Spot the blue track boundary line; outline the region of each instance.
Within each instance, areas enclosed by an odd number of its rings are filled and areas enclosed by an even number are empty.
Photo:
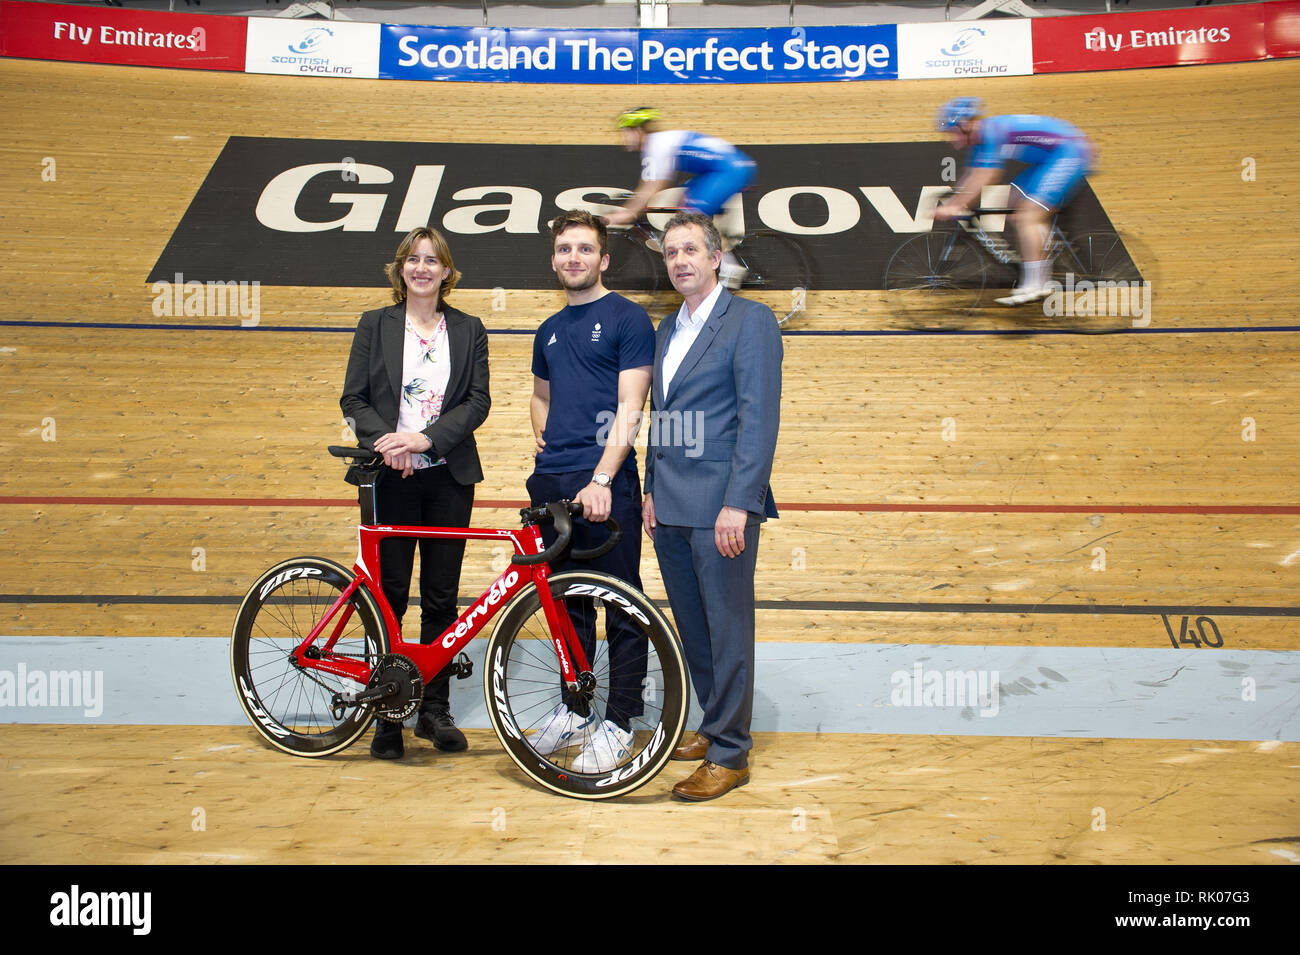
[[[1300,333],[1300,325],[1279,326],[1202,326],[1123,329],[1094,333],[1073,329],[957,329],[943,330],[901,329],[856,330],[846,329],[782,329],[785,337],[900,337],[989,336],[1015,338],[1045,335],[1063,335],[1093,337],[1109,337],[1117,335],[1151,334]],[[0,320],[0,327],[39,327],[81,329],[106,329],[148,331],[231,331],[236,332],[355,333],[355,326],[295,326],[207,324],[88,322]],[[534,329],[487,329],[493,335],[534,335]]]
[[[756,600],[756,609],[768,610],[803,611],[913,613],[958,613],[1104,616],[1102,615],[1151,616],[1300,617],[1300,607],[1235,605],[1036,604],[995,604],[960,602],[784,600]],[[194,605],[239,605],[244,599],[244,595],[140,595],[116,594],[0,594],[0,604]],[[479,595],[462,594],[459,599],[462,603],[474,601]],[[666,606],[666,600],[653,600],[657,605]]]

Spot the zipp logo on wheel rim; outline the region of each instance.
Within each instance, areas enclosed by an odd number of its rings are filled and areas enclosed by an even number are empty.
[[[621,595],[611,590],[590,584],[575,583],[569,586],[563,596],[589,596],[607,602],[612,601],[621,607],[625,612],[634,617],[643,624],[649,626],[649,620],[642,611]]]
[[[662,721],[656,727],[650,742],[632,761],[616,770],[608,776],[596,782],[597,788],[604,788],[636,774],[648,763],[664,742],[665,734]]]
[[[319,576],[324,573],[321,569],[313,567],[300,567],[289,568],[278,574],[265,584],[259,593],[259,599],[263,601],[270,592],[289,580],[300,577],[313,576]]]
[[[502,660],[505,648],[498,648],[497,652],[493,661],[493,688],[494,698],[498,709],[502,731],[512,738],[519,740],[523,740],[523,735],[515,724],[510,714],[509,707],[502,682],[505,674]]]
[[[288,735],[288,731],[263,710],[259,704],[256,696],[248,687],[242,677],[239,677],[239,686],[248,710],[261,725],[269,732],[280,739]]]

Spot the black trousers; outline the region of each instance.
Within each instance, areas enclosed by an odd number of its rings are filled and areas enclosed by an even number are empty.
[[[416,544],[420,549],[420,644],[431,644],[456,619],[460,572],[465,548],[465,539],[436,540],[432,539],[388,538],[380,542],[381,586],[396,618],[401,622],[408,606]],[[378,523],[394,525],[465,527],[469,525],[474,497],[474,486],[460,484],[451,477],[445,465],[415,471],[410,477],[402,478],[400,472],[386,469],[376,489]]]

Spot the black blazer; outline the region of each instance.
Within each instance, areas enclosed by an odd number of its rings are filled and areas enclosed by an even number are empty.
[[[431,458],[444,457],[451,476],[465,486],[484,480],[473,431],[486,420],[490,407],[487,331],[479,319],[444,305],[451,370],[440,417],[422,432],[432,441]],[[405,303],[363,313],[353,340],[340,406],[361,445],[371,450],[378,437],[396,430],[402,385],[405,323]]]

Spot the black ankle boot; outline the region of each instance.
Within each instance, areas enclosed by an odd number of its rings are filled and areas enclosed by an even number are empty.
[[[429,740],[439,750],[450,752],[459,752],[467,749],[467,741],[460,729],[456,727],[449,708],[449,670],[443,670],[425,689],[415,729],[415,736]]]
[[[370,747],[370,753],[372,757],[382,759],[401,759],[404,754],[404,747],[402,735],[402,724],[381,719],[376,720],[376,729]]]

